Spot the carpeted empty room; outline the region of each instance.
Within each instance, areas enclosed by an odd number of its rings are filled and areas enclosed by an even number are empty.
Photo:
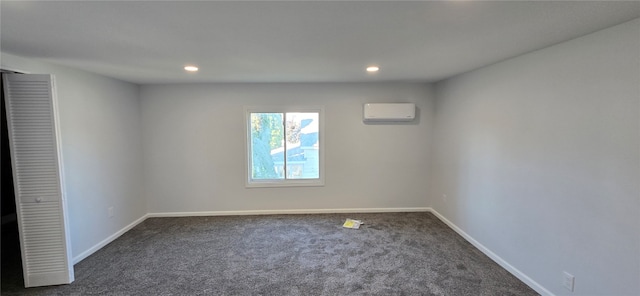
[[[24,289],[21,277],[7,279],[3,270],[2,295],[9,295],[300,295],[538,295],[526,285],[488,258],[430,213],[334,214],[246,216],[155,218],[150,218],[75,266],[77,276],[75,282],[69,285]],[[365,222],[359,229],[342,228],[345,218],[355,218]]]
[[[570,296],[640,296],[640,280],[640,1],[459,1],[445,0],[325,1],[321,0],[261,1],[168,0],[164,1],[0,1],[0,123],[2,183],[0,199],[1,295],[307,295]],[[357,229],[348,228],[349,218],[365,222]]]

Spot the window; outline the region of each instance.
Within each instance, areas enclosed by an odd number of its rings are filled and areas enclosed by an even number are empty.
[[[247,108],[247,181],[247,187],[309,186],[323,186],[322,112],[322,108],[260,108]]]

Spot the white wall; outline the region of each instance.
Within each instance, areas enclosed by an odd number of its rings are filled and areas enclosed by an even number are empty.
[[[67,192],[72,252],[74,258],[85,255],[95,246],[136,220],[144,216],[147,212],[142,187],[142,170],[139,90],[138,86],[86,72],[27,59],[2,53],[1,58],[2,68],[21,71],[34,74],[54,74],[59,105],[62,153],[64,162],[66,188]],[[114,207],[115,215],[112,219],[108,217],[107,207]]]
[[[313,210],[321,209],[426,207],[428,183],[425,181],[429,166],[430,124],[432,120],[432,89],[424,84],[398,83],[366,84],[203,84],[147,85],[141,87],[145,181],[149,213],[220,211]],[[269,105],[325,106],[325,186],[297,188],[245,188],[245,120],[244,106]],[[419,110],[419,119],[407,125],[365,125],[362,121],[362,105],[367,102],[415,102]]]
[[[436,85],[436,107],[431,204],[440,213],[482,244],[552,293],[559,295],[640,295],[640,131],[639,127],[640,93],[640,19],[636,20],[449,79]],[[574,294],[561,286],[562,270],[576,275]]]

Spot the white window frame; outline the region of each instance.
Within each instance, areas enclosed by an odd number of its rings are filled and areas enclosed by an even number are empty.
[[[245,131],[246,135],[245,140],[245,187],[250,188],[279,187],[301,187],[324,186],[324,174],[325,170],[324,165],[324,144],[325,140],[324,133],[324,106],[248,106],[244,108],[245,116]],[[314,112],[318,113],[319,123],[318,129],[319,153],[319,179],[279,179],[257,180],[252,179],[251,175],[252,169],[251,140],[251,113],[287,113],[290,112]]]

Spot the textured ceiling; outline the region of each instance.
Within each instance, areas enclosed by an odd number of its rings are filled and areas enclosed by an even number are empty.
[[[31,58],[36,58],[136,83],[207,82],[349,82],[372,81],[435,81],[577,37],[636,18],[640,16],[640,2],[597,1],[540,2],[528,1],[506,2],[473,1],[389,2],[358,1],[354,2],[304,1],[289,2],[125,1],[44,2],[24,1],[0,1],[0,48],[3,52]],[[181,68],[186,64],[197,64],[201,70],[194,74],[186,73]],[[376,74],[367,74],[363,69],[370,64],[380,65],[381,71]]]

